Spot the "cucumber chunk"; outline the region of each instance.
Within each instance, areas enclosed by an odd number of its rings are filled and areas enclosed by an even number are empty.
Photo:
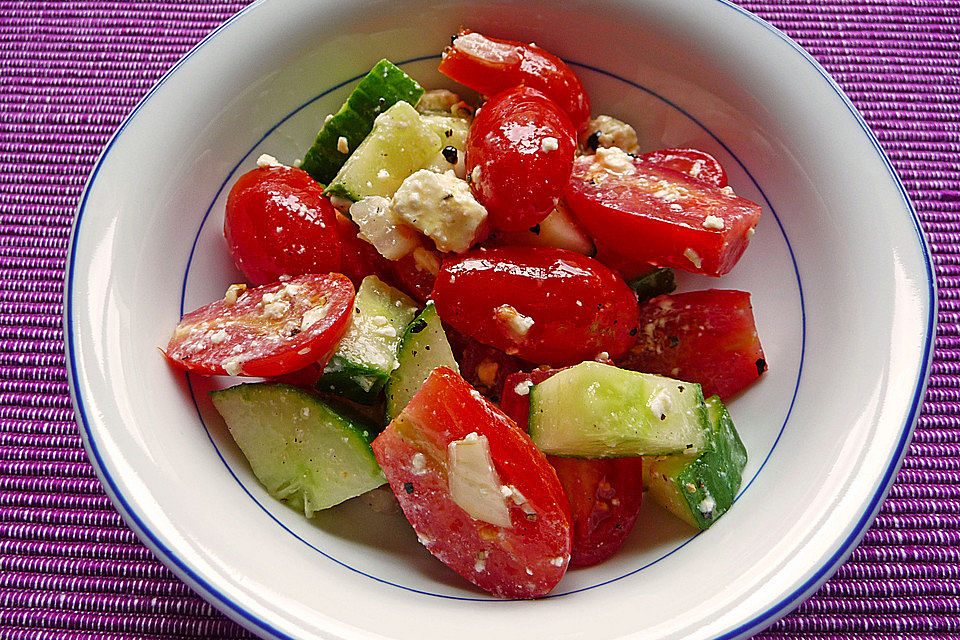
[[[335,505],[386,483],[369,443],[373,435],[370,429],[338,412],[303,391],[287,385],[255,383],[244,384],[210,393],[214,406],[224,419],[231,434],[250,464],[254,474],[272,496],[303,512],[308,518],[318,511]]]
[[[397,350],[404,330],[414,318],[419,307],[416,302],[400,291],[384,283],[374,275],[365,277],[356,293],[351,325],[317,383],[317,390],[332,392],[363,404],[373,404],[397,363]]]
[[[409,103],[401,101],[395,104],[376,118],[371,132],[353,152],[326,188],[326,194],[356,201],[368,196],[379,196],[390,198],[406,177],[422,167],[441,151],[443,145],[439,135],[427,124],[422,121],[417,111]]]
[[[386,420],[391,421],[399,415],[419,389],[432,371],[437,367],[446,366],[457,372],[459,368],[453,354],[435,307],[431,301],[426,307],[407,328],[403,335],[398,351],[398,366],[392,373],[386,387]]]
[[[666,268],[658,268],[628,283],[628,286],[637,294],[638,300],[641,304],[657,296],[673,292],[676,288],[675,276],[673,270]]]
[[[731,507],[742,480],[742,473],[747,461],[747,453],[736,431],[732,419],[718,396],[713,396],[706,401],[709,420],[706,450],[694,459],[682,455],[644,459],[644,468],[649,467],[649,494],[655,501],[692,526],[703,530],[710,526]]]
[[[301,168],[323,185],[333,179],[346,160],[352,150],[356,149],[372,130],[375,118],[398,102],[403,101],[412,105],[417,103],[424,90],[418,83],[386,59],[377,63],[373,68],[359,83],[340,110],[326,122],[302,160]],[[346,140],[347,154],[341,151],[340,137]]]
[[[530,389],[529,433],[535,444],[548,455],[590,458],[621,457],[683,453],[694,454],[704,448],[708,417],[700,385],[676,380],[656,375],[633,372],[596,362],[585,362],[564,370]]]

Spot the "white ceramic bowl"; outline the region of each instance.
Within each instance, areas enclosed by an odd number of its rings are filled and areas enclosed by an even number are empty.
[[[863,121],[820,67],[784,35],[737,7],[718,0],[425,2],[267,0],[251,6],[198,45],[151,90],[107,146],[82,197],[69,256],[65,324],[73,398],[87,449],[112,499],[133,529],[179,575],[224,612],[260,635],[281,638],[591,638],[734,638],[757,632],[809,595],[851,551],[875,514],[897,470],[923,397],[934,337],[935,289],[919,224],[895,175]],[[534,602],[495,602],[469,586],[423,551],[404,521],[348,502],[311,522],[267,497],[201,392],[222,380],[190,380],[168,368],[158,352],[182,313],[217,298],[236,277],[220,233],[227,186],[265,151],[289,162],[300,156],[326,114],[339,108],[351,85],[381,57],[391,58],[428,86],[449,85],[436,72],[438,53],[461,24],[502,37],[533,41],[567,59],[583,78],[597,113],[609,113],[636,124],[644,147],[699,146],[720,157],[737,192],[764,205],[763,220],[741,263],[720,282],[686,277],[684,288],[715,286],[750,290],[771,371],[729,405],[751,457],[735,508],[698,537],[650,503],[622,553],[599,567],[569,572],[551,597]]]

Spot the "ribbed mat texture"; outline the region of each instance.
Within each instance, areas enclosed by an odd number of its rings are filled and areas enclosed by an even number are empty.
[[[105,496],[82,449],[68,394],[61,327],[62,280],[71,221],[82,187],[108,137],[160,75],[201,38],[248,3],[193,0],[162,2],[0,0],[0,575],[0,639],[238,638],[248,635],[199,598],[151,555],[127,529]],[[955,0],[782,0],[741,4],[790,34],[825,66],[862,112],[902,177],[929,237],[940,289],[939,336],[929,389],[916,434],[897,481],[874,526],[846,564],[817,594],[760,636],[764,638],[866,638],[882,634],[910,639],[960,637],[960,3]]]

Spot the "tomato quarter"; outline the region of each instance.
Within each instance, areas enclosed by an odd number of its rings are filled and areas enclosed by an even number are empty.
[[[689,148],[670,148],[647,153],[640,156],[640,158],[651,163],[680,172],[700,181],[721,188],[727,186],[727,178],[726,173],[721,164],[711,155],[701,150]]]
[[[185,315],[178,325],[164,353],[172,364],[187,371],[207,375],[276,376],[297,371],[317,361],[325,363],[348,328],[355,290],[348,278],[340,274],[302,276],[249,290],[242,285],[231,287],[226,297]]]
[[[555,365],[567,365],[596,357],[602,351],[613,357],[622,354],[634,341],[638,305],[636,297],[623,281],[599,262],[577,253],[547,247],[505,247],[475,251],[444,261],[432,294],[439,315],[445,322],[479,341],[529,361]]]
[[[568,119],[558,106],[537,90],[522,85],[493,96],[480,110],[471,126],[467,141],[465,156],[466,171],[477,200],[487,209],[491,225],[496,229],[513,230],[528,229],[542,221],[554,208],[569,179],[576,145],[575,134]]]
[[[303,274],[337,272],[341,266],[341,254],[334,209],[318,184],[303,170],[285,166],[269,166],[255,169],[241,176],[233,186],[227,199],[223,231],[231,254],[239,268],[252,284],[260,285],[276,281],[281,275],[296,276]]]

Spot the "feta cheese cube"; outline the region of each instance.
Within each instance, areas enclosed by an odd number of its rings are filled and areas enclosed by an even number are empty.
[[[465,253],[475,241],[487,217],[487,210],[473,197],[469,185],[450,171],[441,174],[426,170],[420,170],[406,178],[393,197],[392,208],[395,215],[412,227],[417,229],[432,239],[441,252]]]

